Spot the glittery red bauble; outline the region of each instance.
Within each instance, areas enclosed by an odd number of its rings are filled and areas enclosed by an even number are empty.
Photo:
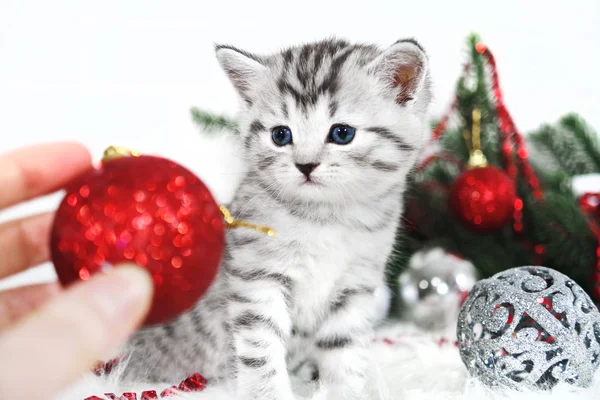
[[[449,194],[450,206],[462,222],[475,231],[488,232],[502,227],[508,222],[512,215],[516,198],[516,191],[515,184],[503,170],[492,166],[488,166],[466,170],[460,175],[454,183]]]
[[[215,278],[224,248],[224,220],[219,208],[208,189],[198,177],[177,163],[163,158],[151,156],[124,156],[103,162],[101,166],[82,175],[71,184],[57,211],[51,235],[52,260],[61,283],[67,285],[79,280],[86,280],[93,274],[118,263],[132,262],[147,269],[153,277],[155,291],[151,309],[143,326],[167,323],[191,308],[206,291]]]

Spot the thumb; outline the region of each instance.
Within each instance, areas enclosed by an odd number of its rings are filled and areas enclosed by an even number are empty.
[[[152,282],[146,270],[133,266],[121,266],[111,269],[106,273],[95,275],[88,281],[79,283],[68,289],[65,293],[43,307],[0,336],[0,359],[8,361],[0,363],[0,398],[46,399],[72,382],[104,356],[128,338],[143,320],[150,306],[152,291]],[[35,372],[35,383],[30,380]]]

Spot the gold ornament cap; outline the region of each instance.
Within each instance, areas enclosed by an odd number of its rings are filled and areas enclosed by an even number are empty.
[[[103,153],[102,161],[104,162],[112,159],[130,156],[139,157],[140,153],[136,151],[128,149],[124,147],[116,146],[109,146]]]

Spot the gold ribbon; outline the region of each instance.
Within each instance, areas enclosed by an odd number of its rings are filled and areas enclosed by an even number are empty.
[[[277,236],[277,232],[267,226],[263,226],[249,223],[241,220],[236,220],[231,214],[227,207],[221,204],[220,209],[224,217],[228,229],[243,227],[252,229],[265,234],[271,237]]]

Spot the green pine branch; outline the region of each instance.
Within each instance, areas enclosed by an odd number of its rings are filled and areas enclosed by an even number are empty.
[[[600,172],[600,147],[597,134],[585,123],[581,117],[575,114],[567,114],[555,125],[544,124],[536,131],[531,133],[529,137],[536,150],[552,164],[555,169],[572,176],[582,174]]]
[[[546,124],[539,128],[537,132],[532,133],[529,137],[532,144],[534,144],[544,157],[548,158],[555,167],[572,175],[580,173],[579,171],[580,167],[572,163],[577,161],[572,158],[560,157],[559,155],[564,152],[564,147],[561,143],[556,129],[550,125]]]
[[[192,120],[202,128],[204,132],[211,133],[217,131],[228,130],[238,133],[238,127],[237,122],[223,115],[216,114],[193,107],[190,109]]]
[[[597,133],[592,130],[581,117],[573,113],[571,113],[562,118],[560,122],[561,127],[573,134],[573,136],[578,143],[583,153],[586,154],[592,165],[593,170],[589,172],[600,172],[600,147]]]

